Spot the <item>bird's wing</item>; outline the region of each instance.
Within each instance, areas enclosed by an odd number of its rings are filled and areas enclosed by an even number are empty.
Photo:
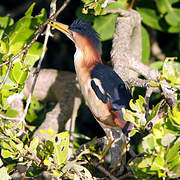
[[[114,119],[114,121],[117,125],[121,127],[122,131],[127,135],[130,130],[131,130],[133,126],[132,123],[125,121],[123,117],[122,108],[129,109],[130,109],[129,104],[130,99],[132,98],[129,90],[126,86],[125,84],[119,76],[110,67],[100,64],[98,64],[92,69],[91,74],[91,86],[99,100],[106,104]],[[98,82],[100,82],[101,83],[96,83],[96,82],[98,78]]]

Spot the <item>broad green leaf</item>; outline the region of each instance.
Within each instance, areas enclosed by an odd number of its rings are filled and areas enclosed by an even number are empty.
[[[168,146],[176,139],[176,135],[174,134],[168,133],[166,134],[165,134],[161,141],[161,144],[164,146]]]
[[[36,151],[36,149],[39,144],[39,137],[37,136],[34,138],[33,139],[30,143],[29,150],[30,153],[34,153],[32,152]]]
[[[1,154],[3,158],[7,158],[12,157],[10,156],[14,154],[8,150],[5,149],[1,149]]]
[[[158,9],[162,14],[166,14],[164,13],[168,12],[169,6],[168,8],[169,5],[172,6],[170,5],[168,0],[158,0],[156,3]]]
[[[144,150],[145,151],[150,151],[155,149],[155,137],[151,134],[147,135],[147,136],[143,138],[142,146]]]
[[[153,134],[154,135],[156,139],[161,139],[164,135],[164,131],[165,131],[162,123],[163,123],[164,120],[162,118],[158,120],[158,121],[154,126],[152,130]]]
[[[139,94],[139,98],[135,101],[135,104],[132,99],[129,104],[132,110],[139,112],[145,112],[145,108],[143,107],[145,103],[146,103],[144,98],[140,95]]]
[[[4,54],[7,54],[9,51],[9,41],[6,39],[2,39],[4,40],[0,40],[0,52]]]
[[[52,142],[53,140],[54,146],[54,153],[56,161],[57,164],[59,165],[63,163],[66,159],[68,154],[69,140],[69,134],[66,130],[66,132],[64,132],[57,134],[54,136]]]
[[[3,16],[5,17],[0,17],[0,41],[2,39],[3,35],[6,35],[4,33],[7,29],[8,28],[14,24],[14,20],[9,16]]]
[[[158,70],[162,70],[163,64],[163,62],[161,61],[156,61],[150,64],[151,69],[152,68],[154,68]]]
[[[44,107],[42,103],[37,100],[34,96],[32,96],[31,101],[30,108],[29,106],[28,112],[26,116],[26,120],[30,123],[34,123],[36,119],[37,121],[37,118],[40,122],[41,118],[43,118],[43,115],[39,116],[39,113],[43,108]],[[37,122],[36,123],[37,125]]]
[[[175,159],[179,153],[180,149],[180,141],[176,141],[172,147],[168,149],[167,153],[166,151],[166,156],[165,157],[167,161],[168,162],[169,162],[173,161],[174,157]]]
[[[34,35],[34,33],[36,30],[36,26],[37,26],[45,21],[46,17],[46,13],[44,9],[42,9],[41,12],[41,14],[34,17],[29,16],[31,12],[31,9],[27,14],[27,16],[25,16],[18,21],[15,25],[12,31],[10,32],[9,37],[9,44],[10,48],[9,49],[9,53],[16,54],[24,48],[24,46],[30,42]],[[31,8],[33,7],[32,5]]]
[[[180,126],[180,113],[178,105],[177,105],[173,108],[173,112],[171,117],[176,124]]]
[[[153,157],[145,157],[145,159],[144,159],[138,164],[138,168],[145,168],[150,166],[151,163],[152,165]]]
[[[50,161],[47,159],[45,159],[44,162],[45,165],[50,166],[52,164],[51,161]]]
[[[35,4],[36,3],[32,3],[32,4],[25,13],[26,18],[27,17],[31,17]]]
[[[25,81],[28,75],[29,70],[24,68],[24,65],[20,62],[15,62],[13,65],[13,67],[9,75],[9,77],[13,78],[10,80],[14,80],[17,84],[23,84]]]
[[[52,127],[48,127],[50,128],[47,130],[42,130],[41,128],[40,132],[43,134],[46,133],[51,136],[55,135],[54,134],[54,129],[53,131]]]
[[[24,63],[30,66],[31,67],[33,67],[37,60],[39,60],[40,57],[42,52],[43,46],[41,43],[37,42],[35,42],[29,49],[27,53],[25,58]]]
[[[103,41],[107,40],[112,39],[113,33],[114,35],[115,25],[116,19],[118,15],[116,14],[108,14],[110,15],[99,16],[94,19],[94,22],[93,27],[97,32],[100,36],[101,40]]]
[[[178,169],[179,167],[180,169],[180,156],[178,153],[175,158],[174,156],[172,161],[168,162],[168,166],[169,168],[173,173],[174,175],[175,173]]]
[[[107,7],[106,5],[105,10],[111,10],[120,8],[123,9],[127,9],[128,4],[126,0],[121,0],[119,1],[120,0],[113,2],[107,4]]]
[[[6,116],[9,117],[16,117],[18,114],[19,113],[15,110],[10,108],[8,108],[6,112]]]
[[[142,25],[142,62],[146,64],[148,63],[150,55],[150,41],[148,32]]]
[[[180,9],[176,8],[171,8],[167,15],[165,17],[167,23],[172,26],[178,26],[178,25],[180,22]]]
[[[161,100],[152,110],[151,114],[148,116],[148,121],[152,120],[159,112],[159,111],[161,107],[164,102],[164,100]]]
[[[160,23],[161,19],[160,15],[158,13],[155,9],[145,8],[137,8],[137,10],[140,14],[142,18],[142,21],[149,26],[158,30],[164,31],[164,29],[161,25]]]
[[[61,175],[60,173],[55,170],[51,169],[53,170],[51,170],[54,175],[58,177],[62,176]]]
[[[156,155],[158,156],[156,156],[151,164],[151,166],[150,170],[155,171],[159,170],[164,169],[165,164],[164,159],[160,153],[158,154]]]

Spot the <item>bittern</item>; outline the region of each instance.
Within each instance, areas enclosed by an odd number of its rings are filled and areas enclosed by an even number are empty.
[[[74,42],[76,49],[74,56],[74,63],[78,81],[80,86],[81,91],[84,97],[85,101],[95,118],[99,123],[104,130],[109,139],[109,146],[113,141],[109,129],[113,128],[119,131],[123,132],[125,138],[133,128],[133,124],[129,122],[124,120],[123,115],[122,108],[130,109],[129,102],[132,97],[130,91],[122,80],[113,69],[103,64],[101,58],[102,51],[102,47],[99,36],[90,24],[80,19],[76,19],[70,26],[51,20],[49,22],[50,25],[64,33],[64,34]]]

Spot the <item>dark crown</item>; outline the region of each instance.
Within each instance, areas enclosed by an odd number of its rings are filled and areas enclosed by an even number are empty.
[[[93,45],[93,46],[97,51],[101,52],[101,44],[99,36],[97,32],[91,27],[90,23],[87,22],[81,19],[76,19],[69,27],[69,29],[78,33],[85,36],[90,40]]]

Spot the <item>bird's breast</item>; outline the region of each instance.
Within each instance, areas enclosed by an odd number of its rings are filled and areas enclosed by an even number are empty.
[[[86,103],[89,108],[96,119],[97,120],[110,127],[112,127],[111,128],[116,126],[113,120],[112,121],[112,116],[111,112],[110,112],[107,104],[102,102],[97,96],[93,90],[91,86],[91,79],[89,74],[88,73],[84,73],[86,74],[80,76],[78,72],[77,71],[77,76],[79,83],[81,91],[81,92],[83,95]],[[97,81],[96,82],[97,84]]]

